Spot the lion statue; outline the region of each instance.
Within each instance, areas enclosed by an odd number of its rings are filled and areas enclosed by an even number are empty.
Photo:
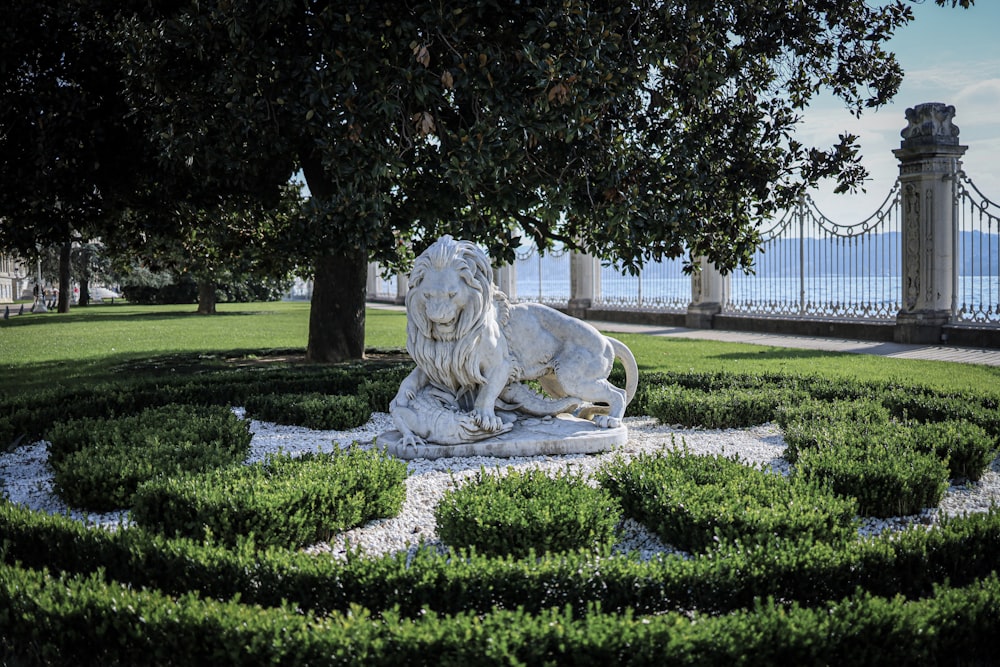
[[[511,304],[504,293],[493,286],[491,265],[486,255],[476,244],[443,236],[416,259],[405,300],[407,315],[407,349],[417,366],[403,381],[389,409],[405,444],[469,442],[501,434],[512,427],[503,414],[512,412],[535,416],[573,412],[603,428],[618,428],[637,387],[638,368],[630,350],[620,341],[603,335],[589,324],[540,304]],[[616,357],[622,361],[626,371],[626,389],[620,389],[607,381]],[[539,394],[523,382],[536,380],[547,395]],[[435,410],[427,410],[429,399]]]

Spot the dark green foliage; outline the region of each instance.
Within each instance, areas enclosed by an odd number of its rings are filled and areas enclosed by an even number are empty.
[[[912,419],[921,422],[936,422],[948,420],[960,420],[980,426],[995,438],[1000,438],[1000,408],[987,396],[972,394],[957,396],[943,396],[927,392],[899,389],[885,393],[881,400],[896,418],[902,420]]]
[[[667,543],[684,550],[702,552],[722,541],[738,541],[746,544],[765,542],[775,537],[819,540],[840,543],[853,536],[856,504],[851,500],[836,497],[818,484],[787,479],[775,474],[751,468],[734,457],[691,455],[685,451],[670,451],[656,455],[642,455],[630,461],[619,459],[602,467],[597,476],[600,484],[620,498],[626,514],[641,522]]]
[[[915,446],[920,451],[933,452],[939,459],[947,461],[951,478],[975,481],[979,480],[997,454],[997,438],[991,435],[981,426],[968,422],[950,419],[943,421],[926,423],[910,427]]]
[[[89,417],[110,417],[135,414],[144,409],[175,403],[198,405],[241,406],[252,396],[276,393],[303,393],[316,392],[335,395],[363,394],[373,410],[386,410],[401,380],[413,368],[410,362],[382,362],[315,367],[269,368],[247,367],[202,374],[173,376],[162,374],[100,384],[84,389],[65,389],[57,388],[25,395],[0,397],[0,448],[8,447],[13,441],[31,442],[45,436],[49,426],[56,422]]]
[[[865,516],[884,517],[915,514],[925,508],[937,506],[948,487],[948,465],[933,454],[919,452],[903,439],[890,437],[880,441],[829,444],[806,450],[799,455],[794,477],[828,484],[836,493],[857,499],[857,512]]]
[[[794,404],[806,398],[806,393],[792,389],[771,387],[755,388],[725,388],[706,390],[685,388],[679,385],[665,385],[648,391],[646,405],[649,414],[665,424],[677,424],[688,427],[695,426],[714,429],[747,427],[762,424],[773,420],[776,412],[783,405]]]
[[[136,494],[132,516],[138,525],[169,535],[177,535],[198,539],[208,536],[230,546],[251,535],[259,546],[300,547],[327,539],[336,532],[346,530],[374,518],[393,516],[398,512],[405,497],[406,465],[380,452],[351,448],[320,454],[308,454],[295,458],[284,455],[271,456],[264,462],[243,466],[233,466],[183,478],[160,478],[142,486]]]
[[[0,648],[20,662],[27,659],[52,664],[270,665],[275,664],[327,665],[552,664],[619,664],[642,665],[773,664],[946,664],[959,658],[979,665],[995,659],[995,635],[1000,626],[1000,581],[994,574],[966,587],[940,586],[924,600],[904,601],[859,592],[813,609],[761,599],[751,607],[719,616],[677,613],[649,616],[603,612],[596,604],[580,619],[569,609],[552,608],[536,612],[496,609],[484,614],[465,612],[449,616],[428,612],[418,619],[404,619],[389,611],[379,620],[361,606],[323,618],[300,614],[290,605],[261,610],[232,601],[204,600],[192,592],[176,599],[155,591],[135,590],[92,577],[65,576],[3,564],[0,568]]]
[[[371,410],[367,398],[359,396],[328,395],[314,392],[303,394],[267,394],[249,397],[245,403],[247,413],[255,419],[283,424],[297,425],[318,430],[344,430],[360,427],[371,418]]]
[[[778,411],[777,422],[782,426],[787,446],[783,457],[791,463],[796,463],[801,452],[807,449],[814,449],[821,446],[837,446],[852,444],[860,446],[883,437],[888,430],[891,417],[888,411],[876,401],[862,399],[845,401],[810,400],[797,404],[784,406]]]
[[[933,531],[921,526],[872,538],[838,544],[800,539],[771,539],[759,544],[721,543],[705,555],[687,559],[673,555],[643,563],[630,557],[571,551],[520,560],[465,554],[459,558],[427,550],[375,558],[349,557],[346,561],[280,549],[255,550],[253,542],[242,542],[235,550],[185,539],[170,539],[133,527],[112,532],[86,527],[67,517],[38,513],[0,502],[0,531],[7,539],[2,559],[36,569],[84,573],[102,570],[107,578],[137,587],[153,587],[176,596],[197,589],[202,595],[227,600],[237,595],[246,603],[275,607],[290,599],[302,608],[324,614],[359,604],[374,610],[396,609],[405,616],[420,616],[426,608],[447,613],[521,607],[532,612],[568,604],[581,616],[596,602],[607,611],[649,613],[696,609],[713,614],[754,605],[754,600],[769,596],[811,605],[851,594],[859,587],[874,594],[915,598],[931,594],[933,586],[947,581],[964,586],[1000,568],[1000,510],[943,520]]]
[[[252,436],[247,422],[238,418],[228,408],[170,405],[145,410],[134,416],[105,419],[81,419],[53,424],[49,432],[49,462],[54,472],[56,493],[70,506],[99,511],[106,511],[128,507],[138,486],[148,480],[163,476],[182,476],[242,461],[248,453]]]
[[[456,489],[447,491],[435,510],[438,533],[444,543],[454,547],[463,548],[471,547],[481,554],[523,558],[532,553],[561,552],[581,549],[605,551],[613,541],[616,528],[621,519],[621,509],[607,491],[589,485],[584,477],[566,470],[551,476],[539,469],[523,471],[510,468],[492,475],[481,469],[473,478]]]

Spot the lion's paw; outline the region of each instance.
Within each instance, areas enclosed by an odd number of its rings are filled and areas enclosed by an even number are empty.
[[[501,418],[495,414],[488,414],[475,409],[474,411],[470,414],[477,425],[486,431],[495,432],[499,431],[503,429],[503,422]]]
[[[622,424],[622,419],[617,417],[613,417],[606,415],[594,415],[593,420],[596,425],[601,428],[611,429],[620,427]]]

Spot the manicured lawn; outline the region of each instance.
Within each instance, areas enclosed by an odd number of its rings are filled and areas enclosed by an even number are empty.
[[[55,385],[66,385],[107,379],[122,373],[174,373],[202,370],[227,364],[226,358],[303,353],[307,342],[309,306],[308,302],[279,302],[275,303],[219,304],[219,315],[208,317],[195,314],[193,305],[166,306],[100,305],[74,309],[68,314],[25,315],[0,322],[0,393],[13,393]],[[990,367],[751,345],[622,334],[618,337],[632,348],[642,370],[761,372],[775,372],[875,380],[892,380],[947,390],[1000,388],[1000,369]],[[366,345],[370,348],[403,348],[405,344],[405,314],[397,310],[369,309],[367,319]]]

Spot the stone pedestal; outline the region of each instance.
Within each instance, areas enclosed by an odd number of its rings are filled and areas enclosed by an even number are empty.
[[[404,460],[480,456],[502,457],[580,454],[600,453],[625,444],[628,438],[627,427],[623,426],[607,429],[596,426],[592,421],[580,419],[566,414],[561,414],[553,417],[519,419],[510,431],[499,436],[475,442],[455,445],[426,444],[406,447],[402,443],[402,435],[397,431],[388,431],[378,437],[376,444],[390,454]]]
[[[698,259],[700,270],[691,275],[691,284],[692,300],[687,309],[685,324],[688,328],[709,329],[713,327],[714,316],[720,313],[728,300],[731,280],[729,275],[724,275],[704,257]]]
[[[893,152],[900,162],[900,177],[902,216],[902,308],[896,318],[895,342],[928,344],[941,342],[942,327],[950,320],[953,305],[956,255],[955,234],[955,199],[956,178],[961,166],[960,158],[968,148],[958,144],[959,128],[952,123],[956,108],[940,103],[924,103],[906,111],[908,125],[901,133],[901,147]]]

